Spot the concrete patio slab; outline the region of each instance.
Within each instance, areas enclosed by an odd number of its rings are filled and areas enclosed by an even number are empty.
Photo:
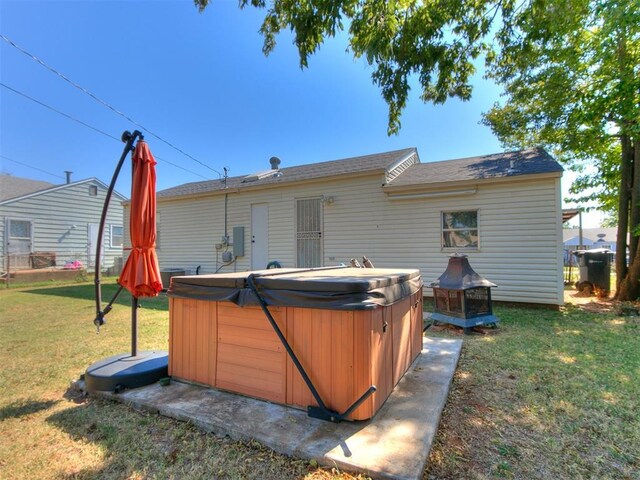
[[[316,459],[319,464],[354,472],[362,472],[379,479],[421,479],[460,354],[462,341],[451,339],[424,338],[422,353],[402,379],[377,415],[372,420],[336,424],[308,417],[305,411],[299,410],[209,388],[176,382],[164,387],[157,384],[116,394],[100,392],[101,396],[119,401],[140,409],[191,422],[207,431],[239,440],[253,439],[280,453],[306,459]]]

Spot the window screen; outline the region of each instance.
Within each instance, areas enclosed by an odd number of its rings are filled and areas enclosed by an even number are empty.
[[[123,228],[122,226],[118,226],[112,225],[111,228],[111,246],[114,247],[122,247],[123,245]]]
[[[22,238],[31,239],[31,222],[22,220],[10,220],[9,224],[10,234],[10,238]]]
[[[474,249],[478,248],[478,211],[458,211],[456,212],[442,212],[442,248],[451,248]]]

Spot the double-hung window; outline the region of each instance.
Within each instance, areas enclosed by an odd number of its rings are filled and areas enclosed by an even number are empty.
[[[111,247],[122,247],[123,245],[123,226],[111,225]]]
[[[454,249],[477,250],[479,246],[478,210],[470,210],[468,211],[446,211],[442,212],[442,249]]]

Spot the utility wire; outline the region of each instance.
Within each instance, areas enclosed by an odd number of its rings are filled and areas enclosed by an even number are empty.
[[[9,86],[1,82],[0,85],[1,86],[13,92],[38,104],[73,121],[78,123],[120,143],[121,143],[121,140],[114,136],[89,124],[78,119],[32,97]],[[180,169],[191,174],[207,180],[210,180],[208,178],[179,165],[162,158],[154,155],[156,159]]]
[[[0,86],[1,86],[17,94],[34,102],[71,120],[76,122],[101,134],[120,142],[120,139],[110,134],[88,124],[84,122],[50,106],[34,98],[11,87],[1,82],[0,81]]]
[[[0,155],[0,158],[25,166],[32,169],[37,170],[44,173],[54,177],[59,178],[64,180],[66,178],[59,175],[55,174],[52,173],[40,168],[21,162],[3,155]]]
[[[83,87],[71,80],[63,74],[47,64],[42,60],[21,47],[4,35],[0,33],[0,38],[27,56],[64,80],[96,101],[140,128],[172,148],[186,156],[197,163],[213,171],[221,177],[222,175],[219,171],[202,162],[153,132],[134,120],[105,101],[101,99]]]

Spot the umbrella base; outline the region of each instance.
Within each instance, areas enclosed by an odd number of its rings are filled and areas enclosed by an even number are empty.
[[[135,356],[128,354],[120,354],[99,361],[88,367],[84,376],[87,391],[104,391],[119,392],[126,388],[137,388],[157,382],[161,378],[168,376],[168,355],[166,351],[144,351]]]

